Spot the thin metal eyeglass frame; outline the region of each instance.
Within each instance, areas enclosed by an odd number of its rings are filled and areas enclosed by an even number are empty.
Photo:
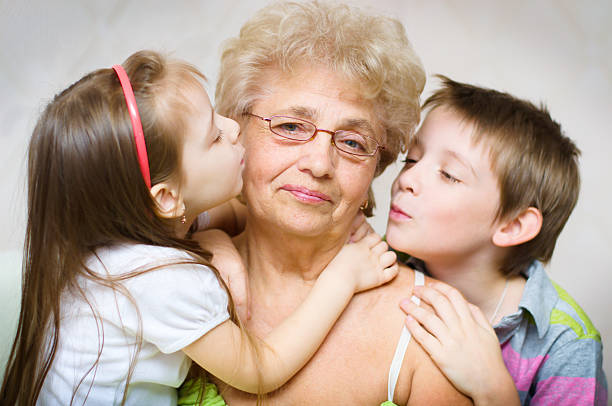
[[[375,150],[370,154],[360,154],[344,150],[338,147],[334,141],[334,137],[337,132],[348,130],[341,130],[333,131],[319,128],[313,123],[307,120],[300,118],[290,116],[274,115],[267,118],[251,113],[244,113],[247,115],[255,117],[267,122],[268,122],[269,128],[271,132],[283,138],[301,142],[308,142],[314,139],[318,132],[324,132],[331,135],[331,142],[335,148],[344,153],[356,156],[365,157],[371,157],[376,155],[379,150],[384,150],[385,146],[378,143],[374,138],[358,133],[356,133],[363,137],[372,140],[376,145]],[[310,124],[314,127],[314,131],[310,138],[302,140],[288,137],[278,133],[273,130],[271,124],[271,120],[275,117],[280,117],[298,120]]]

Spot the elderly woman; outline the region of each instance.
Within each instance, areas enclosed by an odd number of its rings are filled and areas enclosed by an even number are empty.
[[[249,271],[251,318],[244,323],[256,335],[265,334],[291,313],[308,293],[315,279],[346,241],[353,220],[360,210],[370,211],[373,205],[370,182],[393,162],[412,134],[419,118],[419,97],[425,82],[424,70],[406,38],[402,25],[394,19],[370,15],[346,6],[311,2],[273,4],[257,14],[244,25],[238,37],[230,40],[224,50],[216,97],[218,112],[240,122],[246,154],[243,195],[248,211],[245,231],[234,240]],[[266,405],[309,405],[333,403],[343,405],[379,405],[390,397],[396,404],[460,404],[467,401],[450,384],[414,340],[408,344],[402,364],[403,349],[396,351],[405,316],[398,307],[400,299],[410,296],[415,280],[414,272],[405,267],[391,284],[355,296],[312,360],[285,386],[267,397]],[[221,387],[223,395],[231,406],[254,404],[256,397]],[[391,367],[395,352],[397,367]]]

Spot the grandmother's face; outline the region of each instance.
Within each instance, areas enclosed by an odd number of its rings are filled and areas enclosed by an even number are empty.
[[[242,141],[246,150],[246,165],[243,173],[244,185],[243,192],[248,204],[253,221],[268,223],[285,231],[301,235],[314,237],[328,232],[345,233],[359,208],[367,199],[367,192],[374,175],[378,159],[378,153],[372,157],[355,157],[339,151],[332,145],[330,133],[319,131],[311,141],[302,142],[285,139],[271,132],[268,123],[256,117],[247,116],[243,125]],[[289,75],[272,69],[266,72],[259,83],[266,92],[254,105],[251,113],[267,118],[276,115],[290,116],[307,120],[315,124],[318,128],[332,131],[351,130],[376,139],[383,146],[384,137],[371,105],[359,97],[354,84],[346,81],[328,69],[314,65],[295,70]]]

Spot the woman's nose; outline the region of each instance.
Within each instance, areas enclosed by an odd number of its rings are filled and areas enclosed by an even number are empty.
[[[333,159],[334,148],[331,143],[331,135],[319,130],[312,140],[304,143],[298,147],[300,150],[301,156],[298,162],[298,170],[305,171],[310,173],[315,177],[322,177],[329,176],[332,174],[334,166]]]

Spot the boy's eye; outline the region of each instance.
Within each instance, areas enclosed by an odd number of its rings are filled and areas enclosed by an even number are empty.
[[[447,172],[443,170],[440,170],[440,173],[443,178],[448,181],[452,183],[460,183],[461,181],[453,176]]]

